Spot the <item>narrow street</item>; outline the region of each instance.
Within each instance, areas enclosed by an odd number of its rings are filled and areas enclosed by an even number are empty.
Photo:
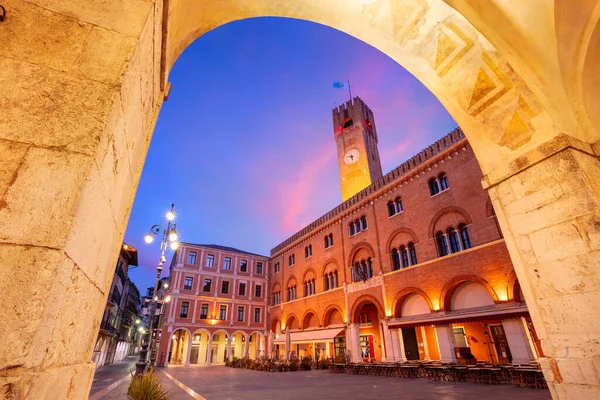
[[[100,399],[103,397],[100,392],[124,378],[128,383],[130,371],[135,371],[135,364],[139,359],[138,355],[126,357],[122,362],[107,365],[96,371],[90,392],[90,399]]]

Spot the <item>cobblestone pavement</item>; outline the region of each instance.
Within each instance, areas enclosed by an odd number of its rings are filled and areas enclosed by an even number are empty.
[[[128,387],[129,381],[128,377],[130,369],[135,372],[135,363],[139,360],[139,356],[130,356],[118,363],[107,365],[96,371],[90,392],[90,398],[93,398],[93,396],[124,378],[128,378],[123,381]]]
[[[396,399],[441,399],[445,400],[460,399],[483,399],[487,400],[514,399],[524,400],[551,399],[549,391],[545,390],[515,388],[509,385],[486,385],[466,383],[433,382],[423,379],[408,379],[338,374],[332,374],[325,371],[305,371],[277,373],[270,373],[216,366],[210,367],[199,367],[173,367],[157,370],[163,377],[163,382],[173,395],[173,400],[193,399],[200,400],[238,400],[255,399],[266,400],[335,399],[360,400],[375,399],[379,400]],[[173,384],[179,383],[179,387]]]

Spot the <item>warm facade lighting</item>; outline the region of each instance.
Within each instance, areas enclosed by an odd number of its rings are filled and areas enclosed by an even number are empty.
[[[172,336],[173,341],[174,340],[176,340],[176,336],[174,333]]]
[[[124,244],[123,247],[124,250],[128,250],[129,246],[126,244]]]
[[[163,285],[163,286],[166,290],[169,286],[169,285],[166,281]]]
[[[498,295],[499,300],[504,302],[508,300],[508,297],[506,293],[499,292]]]
[[[172,296],[168,295],[166,296],[164,301],[167,303],[170,302],[171,298],[171,297]]]

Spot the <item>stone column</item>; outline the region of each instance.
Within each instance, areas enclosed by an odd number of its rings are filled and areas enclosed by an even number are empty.
[[[587,371],[592,371],[600,353],[600,342],[589,340],[600,333],[600,320],[595,317],[600,311],[600,186],[600,144],[590,145],[561,134],[500,170],[486,176],[484,181],[493,203],[520,285],[545,356],[539,360],[554,399],[595,398],[600,395],[600,379]]]
[[[206,359],[206,364],[207,366],[211,365],[212,359],[212,348],[213,334],[211,333],[209,333],[209,337],[207,346]]]
[[[351,352],[351,362],[358,363],[362,362],[361,352],[360,351],[360,342],[359,325],[360,324],[356,323],[349,324],[350,339],[350,344],[349,348]]]
[[[382,320],[380,326],[379,324],[379,329],[381,345],[382,357],[381,361],[384,362],[388,361],[388,357],[393,358],[391,351],[388,355],[388,350],[387,346],[389,345],[389,330],[387,326],[387,322],[383,321]]]
[[[512,318],[508,319],[502,320],[502,324],[510,350],[512,357],[512,363],[526,363],[535,361],[523,321],[521,318]]]
[[[243,356],[244,358],[248,358],[249,352],[249,337],[250,336],[246,337],[246,340],[244,344],[243,352]]]
[[[186,351],[185,367],[190,365],[191,352],[192,348],[192,340],[191,335],[188,340],[188,345]]]
[[[407,360],[405,353],[403,338],[402,330],[400,327],[398,330],[397,328],[398,352],[398,361],[401,362],[406,362]]]
[[[431,360],[429,353],[426,331],[425,326],[420,326],[420,329],[422,338],[424,354],[424,361],[428,361]]]
[[[394,355],[394,346],[392,343],[392,337],[390,333],[390,329],[387,324],[387,321],[381,321],[381,330],[382,334],[381,336],[383,343],[382,349],[384,349],[385,359],[381,360],[387,362],[392,362],[396,360],[396,358]]]
[[[457,362],[455,350],[454,335],[452,327],[449,323],[446,325],[437,325],[435,329],[440,352],[440,361],[444,363]]]
[[[228,335],[227,342],[226,341],[227,349],[227,358],[230,362],[232,359],[232,354],[231,350],[232,340],[232,336],[230,335]]]

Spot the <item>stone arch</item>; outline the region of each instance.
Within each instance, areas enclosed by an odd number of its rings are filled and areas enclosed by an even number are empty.
[[[289,329],[296,329],[300,327],[300,325],[301,321],[298,318],[294,313],[289,313],[285,320],[285,328],[287,331],[290,326],[290,322],[291,323],[296,322],[294,325],[297,326]]]
[[[341,308],[337,305],[333,304],[330,304],[325,310],[323,314],[322,323],[321,321],[321,326],[326,327],[330,325],[330,319],[333,313],[338,312],[339,312],[343,322],[344,318],[344,314],[345,315]]]
[[[463,219],[460,221],[457,220],[453,226],[456,228],[458,224],[462,222],[468,225],[472,224],[472,220],[468,213],[463,209],[459,207],[455,206],[449,206],[451,207],[446,207],[440,210],[435,214],[430,223],[429,228],[430,237],[434,238],[437,231],[441,230],[445,232],[448,226],[444,226],[442,227],[438,226],[438,223],[443,217],[453,213],[457,214]]]
[[[410,242],[416,244],[418,243],[418,239],[414,231],[409,228],[405,227],[401,227],[393,231],[389,236],[385,248],[388,255],[391,253],[393,247],[393,243],[396,238],[403,234],[404,234],[410,237],[410,240],[406,241],[406,243],[402,242],[402,244],[406,244]]]
[[[301,328],[304,329],[308,328],[310,323],[314,323],[316,321],[317,328],[319,325],[320,327],[320,321],[318,317],[318,314],[313,309],[309,309],[304,312],[304,313],[302,317],[301,324]]]
[[[373,247],[367,242],[363,241],[354,245],[349,254],[348,259],[348,264],[346,265],[352,265],[353,262],[355,257],[361,250],[365,250],[370,253],[370,257],[375,260],[375,255],[376,253]]]
[[[280,333],[281,331],[281,322],[279,318],[277,317],[272,317],[269,327],[270,330],[275,333]],[[279,328],[279,331],[276,329]]]
[[[312,267],[306,269],[303,275],[302,280],[303,284],[308,279],[317,279],[317,277],[314,269]]]
[[[287,279],[285,289],[289,288],[291,286],[297,286],[297,280],[294,275],[292,275]]]
[[[506,293],[507,291],[507,300],[511,300],[517,302],[521,302],[525,300],[522,298],[520,285],[516,274],[514,270],[510,274],[507,284]]]
[[[208,336],[206,337],[211,337],[212,334],[207,330],[209,329],[203,328],[198,328],[193,332],[192,337],[193,337],[198,333],[204,333]]]
[[[434,311],[433,305],[428,295],[422,290],[418,288],[414,287],[407,287],[398,292],[394,298],[392,305],[392,315],[395,317],[401,317],[400,312],[403,303],[408,296],[415,294],[419,295],[424,298],[428,305],[431,313]]]
[[[274,293],[278,291],[281,292],[281,286],[279,282],[275,283],[272,287],[272,292],[270,293]]]
[[[472,282],[477,283],[483,286],[489,293],[494,302],[498,304],[499,300],[497,294],[487,281],[478,276],[472,275],[461,275],[453,278],[445,284],[441,292],[440,297],[440,310],[451,311],[451,300],[455,289],[461,284],[467,282]]]
[[[355,323],[359,321],[358,312],[364,304],[370,303],[374,304],[377,310],[379,319],[385,318],[385,312],[379,301],[374,297],[370,295],[362,295],[354,301],[351,311],[350,317],[351,319],[350,323]]]
[[[336,259],[334,258],[329,258],[329,259],[325,261],[322,268],[321,267],[321,272],[320,276],[324,276],[327,273],[335,271],[333,270],[338,270],[339,272],[339,265]]]

